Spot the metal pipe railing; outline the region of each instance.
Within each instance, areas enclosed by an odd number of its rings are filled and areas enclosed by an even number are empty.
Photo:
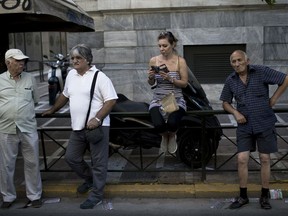
[[[227,115],[228,113],[223,110],[197,110],[193,111],[188,111],[186,115],[198,116],[201,120],[201,126],[196,128],[201,128],[202,134],[202,138],[201,151],[204,151],[203,147],[205,144],[205,130],[210,129],[215,129],[219,128],[224,129],[236,129],[237,126],[212,126],[207,127],[206,122],[206,118],[208,117],[220,115]],[[54,171],[50,169],[58,160],[64,156],[64,153],[60,155],[58,159],[54,163],[48,167],[47,162],[46,148],[44,138],[44,134],[64,150],[66,149],[56,140],[47,133],[49,131],[71,131],[71,127],[62,126],[54,127],[48,126],[50,127],[38,127],[38,131],[40,132],[40,136],[42,145],[44,161],[44,172]],[[143,165],[143,157],[142,146],[140,145],[139,157],[140,161],[140,166],[138,166],[118,151],[118,153],[135,167],[136,167],[136,171],[147,171],[151,172],[155,171],[157,172],[161,171],[166,172],[184,172],[193,170],[193,168],[189,169],[181,170],[148,170],[148,167],[162,155],[159,155],[151,162],[146,166]],[[149,116],[149,112],[111,112],[110,116],[119,117],[145,117]],[[70,113],[57,113],[47,116],[42,116],[41,113],[36,113],[36,118],[70,118]],[[221,164],[217,167],[217,148],[215,152],[214,165],[215,171],[219,170],[237,154],[236,152]],[[211,170],[206,170],[204,162],[202,162],[202,170],[201,168],[202,175],[201,179],[205,181],[207,171]],[[283,155],[275,162],[271,165],[271,169],[273,167],[287,156],[288,152]],[[273,110],[276,113],[287,113],[288,109],[278,108]],[[288,123],[285,123],[280,124],[276,124],[276,128],[288,127]],[[152,129],[147,127],[134,127],[130,129]],[[223,135],[229,141],[236,145],[236,143],[224,134]],[[288,144],[288,142],[279,134],[277,134],[281,140]],[[125,172],[125,170],[109,170],[112,172],[118,171]],[[120,128],[113,128],[111,125],[110,130],[116,130]],[[69,170],[56,170],[59,171],[71,171]],[[251,158],[258,163],[253,157]],[[128,127],[124,129],[129,129]]]

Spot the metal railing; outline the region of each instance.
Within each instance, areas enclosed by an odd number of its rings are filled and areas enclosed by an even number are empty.
[[[53,170],[52,167],[64,156],[65,152],[65,147],[55,138],[51,136],[48,132],[55,131],[72,131],[70,126],[65,127],[65,126],[46,126],[42,127],[37,127],[40,134],[40,141],[42,146],[44,165],[44,169],[40,170],[43,172],[67,172],[72,170]],[[237,171],[236,167],[232,170],[227,170],[223,169],[223,166],[228,163],[231,159],[237,155],[237,152],[234,152],[230,157],[220,164],[218,164],[217,159],[217,148],[215,148],[214,159],[214,170],[207,170],[203,161],[202,162],[202,166],[200,170],[193,170],[193,168],[182,169],[178,170],[167,170],[163,169],[159,170],[148,169],[150,165],[156,161],[161,155],[157,155],[148,165],[144,166],[144,157],[141,144],[139,147],[139,154],[140,166],[137,165],[132,161],[120,152],[116,150],[115,153],[117,153],[131,164],[137,169],[135,170],[127,170],[132,171],[140,172],[144,171],[155,172],[179,172],[196,171],[200,171],[202,175],[201,179],[205,181],[207,172],[214,171]],[[228,113],[223,110],[202,110],[200,111],[191,111],[187,112],[187,115],[196,116],[201,119],[201,126],[199,127],[202,131],[202,135],[201,151],[204,151],[203,147],[205,144],[205,132],[207,129],[206,122],[206,118],[213,116],[222,115],[228,115]],[[64,150],[48,167],[47,156],[45,140],[45,136],[47,137],[62,149]],[[146,117],[150,114],[147,112],[112,112],[109,116],[122,117]],[[214,129],[221,128],[223,131],[223,137],[234,145],[237,146],[235,142],[227,136],[224,132],[224,130],[232,129],[236,129],[238,127],[232,125],[226,126],[221,125],[213,127],[209,126],[209,129]],[[58,113],[48,116],[41,116],[41,114],[37,113],[35,118],[70,118],[70,113]],[[288,156],[288,149],[286,153],[285,153],[273,163],[272,162],[271,166],[272,171],[280,169],[274,169],[275,165],[277,164]],[[274,109],[274,113],[288,113],[288,109]],[[286,123],[276,124],[276,128],[284,128],[288,127],[288,123],[284,122]],[[277,135],[284,143],[288,145],[288,141],[277,132]],[[150,130],[154,128],[148,127],[136,127],[130,129],[146,129]],[[107,170],[113,172],[123,172],[127,171],[122,169],[120,170]],[[257,163],[260,167],[260,164],[258,161],[251,156],[249,157]],[[120,128],[113,128],[111,125],[110,130],[116,130]],[[287,171],[287,167],[279,170],[283,171]]]

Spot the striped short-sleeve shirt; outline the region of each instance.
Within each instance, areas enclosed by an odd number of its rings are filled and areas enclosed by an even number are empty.
[[[238,125],[238,129],[244,130],[249,133],[257,133],[262,132],[274,126],[277,120],[275,114],[270,106],[269,99],[269,85],[282,85],[285,79],[286,74],[275,70],[265,66],[257,65],[248,65],[248,80],[246,85],[241,80],[239,76],[235,71],[227,77],[226,81],[221,94],[220,99],[224,102],[232,103],[234,98],[236,102],[237,110],[245,116],[247,123]]]

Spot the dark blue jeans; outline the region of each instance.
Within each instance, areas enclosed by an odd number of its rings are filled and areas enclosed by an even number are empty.
[[[167,121],[167,123],[165,120],[159,110],[159,107],[154,107],[149,110],[151,117],[151,119],[155,128],[158,133],[171,132],[176,132],[178,129],[180,125],[182,117],[186,114],[185,110],[183,108],[179,107],[179,110],[169,114]]]

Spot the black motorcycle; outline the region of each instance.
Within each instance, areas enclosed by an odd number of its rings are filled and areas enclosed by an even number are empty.
[[[155,132],[150,116],[142,114],[148,111],[149,104],[144,102],[137,102],[129,100],[124,94],[118,94],[118,100],[112,111],[111,120],[110,142],[125,149],[136,148],[140,146],[147,149],[153,147],[160,148],[161,136]],[[180,128],[177,132],[177,139],[178,149],[176,153],[180,160],[189,166],[195,168],[200,168],[202,163],[206,165],[210,160],[212,156],[216,151],[223,132],[220,128],[220,124],[216,116],[212,115],[205,118],[206,129],[204,131],[202,127],[203,120],[199,115],[187,115],[182,118]],[[184,98],[185,98],[187,106],[187,111],[200,110],[213,110],[202,87],[192,72],[189,70],[189,82],[187,87],[183,89]],[[139,113],[139,115],[129,116],[124,114],[129,112]],[[110,149],[110,154],[113,154],[113,146]]]

